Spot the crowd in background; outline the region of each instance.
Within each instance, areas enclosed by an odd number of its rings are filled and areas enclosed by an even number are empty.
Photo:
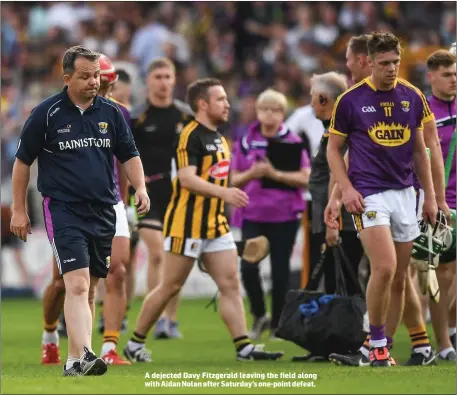
[[[18,138],[24,121],[34,106],[63,87],[61,61],[65,48],[80,44],[105,54],[115,61],[116,66],[127,71],[133,79],[132,105],[139,102],[144,94],[143,78],[148,64],[155,57],[166,56],[174,60],[178,71],[178,81],[175,93],[177,98],[184,99],[187,84],[198,77],[211,76],[221,78],[229,95],[232,107],[231,119],[223,131],[232,141],[238,139],[255,118],[255,99],[264,88],[272,87],[285,94],[288,100],[288,114],[298,107],[310,103],[309,82],[312,74],[333,70],[347,73],[345,62],[346,43],[350,36],[377,30],[394,32],[401,38],[404,51],[400,75],[422,88],[426,88],[424,59],[435,49],[450,46],[456,35],[455,2],[199,2],[2,2],[1,9],[1,101],[2,127],[1,155],[2,183],[10,178]]]

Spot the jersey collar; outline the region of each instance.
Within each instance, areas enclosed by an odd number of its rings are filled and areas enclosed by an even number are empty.
[[[260,131],[260,122],[256,121],[249,129],[247,133],[245,133],[241,140],[241,145],[245,153],[251,149],[262,149],[268,147],[268,140],[279,140],[287,137],[290,131],[285,124],[282,124],[278,133],[274,138],[268,139],[263,136]]]
[[[377,89],[371,80],[371,78],[370,77],[366,77],[364,81],[373,91],[377,91]],[[396,88],[398,81],[398,79],[395,79],[394,84],[394,88]]]
[[[448,101],[441,99],[432,94],[431,97],[434,100],[441,103],[448,104],[453,104],[456,100],[456,96],[454,96],[454,98],[452,100]]]
[[[77,107],[71,100],[68,95],[68,86],[65,86],[62,92],[62,97],[63,101],[67,106],[72,107]],[[91,111],[99,108],[101,103],[101,100],[98,95],[94,98],[92,105],[85,111]]]

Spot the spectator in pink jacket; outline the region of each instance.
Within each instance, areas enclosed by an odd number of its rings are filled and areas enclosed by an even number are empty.
[[[258,339],[264,330],[271,329],[271,337],[274,337],[289,286],[290,259],[300,220],[305,207],[302,190],[307,186],[310,172],[308,156],[303,146],[301,161],[301,169],[297,171],[278,171],[266,157],[268,143],[273,140],[301,143],[301,139],[285,127],[284,122],[287,106],[287,99],[282,93],[269,89],[259,95],[256,105],[257,120],[234,146],[232,161],[231,176],[233,186],[240,188],[249,195],[249,205],[234,214],[235,219],[240,224],[243,240],[261,235],[265,236],[270,241],[270,253],[272,284],[272,312],[271,319],[266,313],[264,294],[261,284],[259,266],[242,261],[241,266],[242,281],[248,296],[251,310],[254,320],[250,335],[253,339]],[[265,176],[279,183],[294,187],[291,189],[262,188],[262,181]]]

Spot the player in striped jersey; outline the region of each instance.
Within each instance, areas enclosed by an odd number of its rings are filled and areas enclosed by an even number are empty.
[[[188,87],[188,101],[195,114],[195,119],[188,123],[181,133],[172,166],[172,176],[173,192],[164,220],[164,229],[166,258],[160,283],[145,299],[133,335],[124,349],[124,354],[129,360],[137,362],[151,362],[150,351],[145,349],[145,340],[148,333],[170,299],[179,292],[192,269],[194,261],[201,257],[206,269],[218,286],[220,293],[220,312],[234,342],[237,360],[278,360],[284,353],[269,353],[252,344],[248,337],[244,309],[240,292],[236,246],[225,215],[225,202],[244,208],[248,202],[247,194],[236,188],[228,188],[228,180],[230,161],[230,152],[227,142],[216,129],[227,121],[230,109],[226,93],[220,82],[214,79],[204,79],[195,82]]]
[[[185,247],[178,240],[189,238],[194,240],[215,239],[227,235],[230,231],[224,212],[224,205],[222,200],[217,197],[210,198],[193,194],[186,189],[176,174],[173,180],[173,193],[166,213],[164,233],[167,238],[166,244],[171,243],[171,251],[182,255],[184,251],[176,250],[179,244],[181,249]],[[197,174],[205,181],[219,187],[228,187],[228,174],[230,162],[230,150],[226,141],[220,134],[209,131],[203,124],[193,120],[187,125],[179,142],[176,159],[177,169],[181,169],[190,166],[197,166]],[[204,155],[200,163],[197,156],[192,154],[201,151],[201,147],[205,147]]]

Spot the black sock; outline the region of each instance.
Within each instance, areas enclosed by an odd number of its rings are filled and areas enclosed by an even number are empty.
[[[146,336],[143,336],[135,332],[134,332],[132,337],[130,339],[131,341],[136,343],[143,344],[145,343]]]
[[[237,353],[244,349],[247,346],[251,344],[252,344],[251,341],[248,336],[241,336],[236,338],[232,341],[234,342]]]

